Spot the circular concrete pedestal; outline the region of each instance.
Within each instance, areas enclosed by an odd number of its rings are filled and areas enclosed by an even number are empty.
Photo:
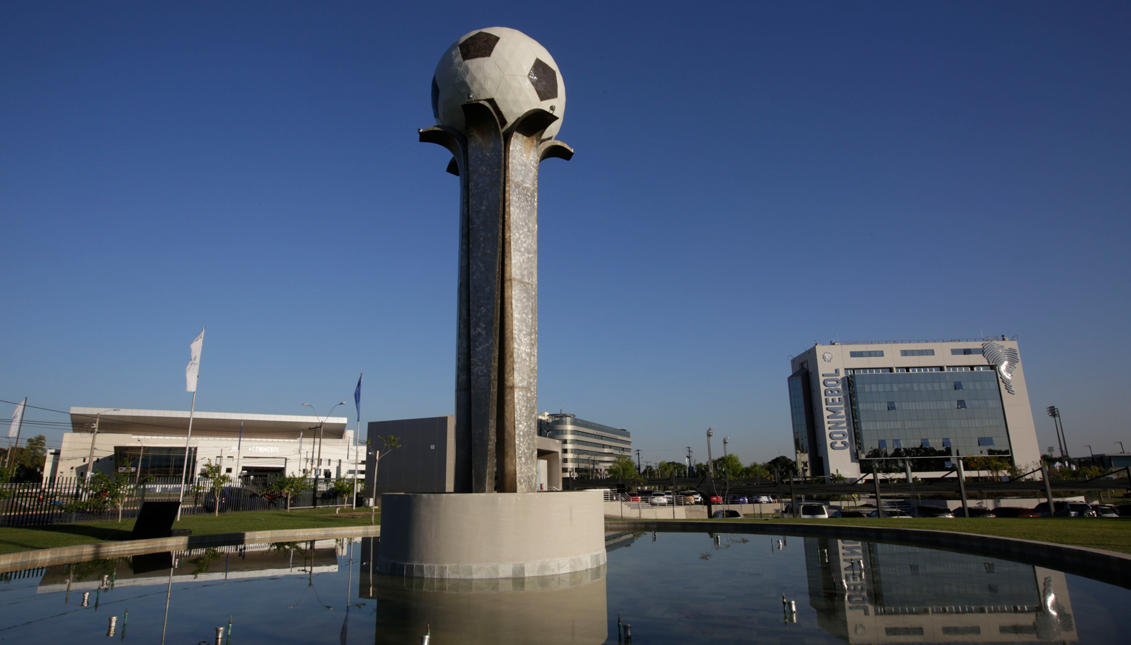
[[[565,574],[605,565],[603,498],[600,491],[568,492],[457,494],[383,494],[382,500],[381,536],[377,568],[381,573],[411,577],[473,579],[496,578],[518,578]]]

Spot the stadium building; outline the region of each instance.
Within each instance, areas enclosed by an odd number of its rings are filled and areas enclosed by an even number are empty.
[[[186,442],[188,438],[188,474],[198,473],[205,463],[223,464],[224,474],[266,477],[277,475],[299,475],[317,470],[321,478],[338,478],[355,474],[354,460],[360,460],[354,449],[354,431],[347,428],[346,417],[332,417],[231,413],[195,411],[189,440],[189,410],[144,410],[71,407],[70,412],[72,432],[64,435],[61,450],[49,456],[45,471],[48,478],[85,477],[88,469],[107,474],[127,472],[139,476],[180,477],[185,466]]]
[[[1040,454],[1017,342],[1003,337],[973,340],[854,342],[819,344],[792,359],[792,374],[788,379],[792,423],[797,460],[803,474],[810,476],[844,476],[852,479],[869,472],[904,472],[907,467],[920,476],[938,476],[954,468],[953,457],[999,457],[1018,467],[1038,466]]]

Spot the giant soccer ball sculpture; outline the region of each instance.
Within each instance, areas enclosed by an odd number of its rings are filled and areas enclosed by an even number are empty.
[[[565,107],[564,85],[555,61],[543,47],[519,31],[494,27],[471,32],[450,45],[438,64],[432,82],[432,109],[438,125],[419,131],[420,141],[444,145],[453,155],[447,170],[460,177],[460,239],[453,492],[467,495],[401,493],[382,495],[382,531],[378,570],[395,575],[462,578],[510,578],[572,573],[600,567],[605,563],[602,496],[595,492],[537,492],[537,196],[539,163],[547,157],[571,158],[573,150],[555,139]]]
[[[559,130],[565,107],[565,89],[558,66],[548,51],[537,42],[519,31],[502,27],[493,27],[472,32],[462,37],[445,52],[436,68],[432,83],[432,111],[438,125],[449,126],[462,133],[465,126],[462,105],[473,101],[485,101],[495,109],[504,128],[530,110],[542,108],[558,118],[544,132],[544,138],[553,138]]]
[[[467,33],[448,48],[437,65],[432,84],[432,108],[438,125],[419,132],[422,141],[445,145],[454,155],[448,171],[461,176],[461,231],[457,357],[455,490],[474,492],[530,492],[536,489],[537,359],[537,181],[539,162],[546,157],[571,158],[573,150],[555,139],[565,107],[564,83],[553,57],[536,41],[514,29],[494,27]]]

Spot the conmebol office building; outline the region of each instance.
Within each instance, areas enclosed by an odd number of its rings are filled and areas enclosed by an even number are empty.
[[[793,372],[788,381],[795,448],[801,471],[810,476],[842,475],[851,479],[872,471],[903,472],[908,465],[917,475],[936,476],[952,469],[955,456],[1001,457],[1020,467],[1037,465],[1040,454],[1017,341],[997,338],[970,340],[854,342],[819,344],[791,360]]]

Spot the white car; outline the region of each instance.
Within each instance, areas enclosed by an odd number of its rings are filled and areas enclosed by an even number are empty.
[[[767,504],[774,503],[773,499],[768,496],[754,496],[750,498],[751,503],[758,504]]]
[[[828,519],[829,517],[826,506],[818,504],[802,504],[800,507],[800,518],[817,519]]]
[[[668,505],[669,501],[667,497],[664,492],[660,491],[654,491],[648,502],[652,505]]]

